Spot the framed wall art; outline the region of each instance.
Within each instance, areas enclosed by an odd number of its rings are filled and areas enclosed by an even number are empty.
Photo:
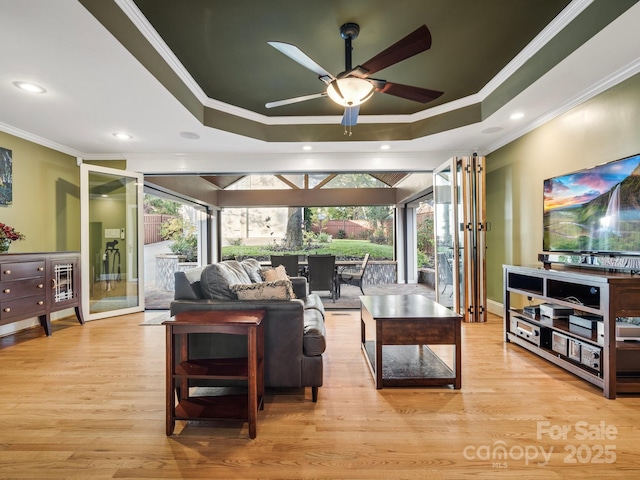
[[[0,147],[0,205],[8,205],[12,204],[12,151],[4,148]]]

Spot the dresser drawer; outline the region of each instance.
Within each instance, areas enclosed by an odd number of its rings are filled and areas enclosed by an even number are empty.
[[[41,295],[38,295],[0,302],[0,320],[20,316],[24,318],[46,314],[45,299],[44,291]]]
[[[14,263],[3,263],[0,268],[0,282],[39,277],[44,277],[45,273],[45,260],[41,261],[26,262]]]
[[[44,291],[44,278],[31,278],[33,279],[18,280],[11,282],[0,282],[0,302],[35,295],[42,295]]]

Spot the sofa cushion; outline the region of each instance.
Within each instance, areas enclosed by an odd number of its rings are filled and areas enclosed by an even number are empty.
[[[178,271],[174,273],[175,285],[174,298],[184,300],[197,300],[203,298],[203,294],[200,283],[201,274],[205,267],[203,266],[194,268],[184,271]]]
[[[262,268],[259,262],[256,259],[250,258],[244,260],[240,262],[242,267],[250,278],[251,282],[256,283],[262,282],[262,278],[260,273]]]
[[[237,299],[237,295],[230,289],[230,285],[237,284],[250,284],[251,280],[240,263],[236,261],[229,260],[213,264],[207,265],[202,272],[200,280],[200,287],[203,293],[204,298],[223,300],[230,300]]]
[[[317,294],[311,294],[303,299],[304,305],[304,310],[310,309],[314,309],[320,312],[323,318],[325,317],[325,309],[321,299]]]
[[[307,297],[307,281],[305,277],[290,277],[292,284],[294,293],[296,298],[303,299]]]
[[[317,356],[322,355],[326,348],[326,343],[325,336],[326,332],[323,318],[319,311],[314,309],[304,310],[303,352],[306,356]]]
[[[291,282],[287,280],[278,280],[273,282],[267,282],[244,284],[235,284],[230,286],[231,290],[236,294],[239,300],[290,300],[294,298],[291,286]]]

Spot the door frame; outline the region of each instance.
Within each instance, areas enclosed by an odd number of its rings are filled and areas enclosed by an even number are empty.
[[[143,231],[143,189],[144,175],[140,173],[82,163],[80,167],[81,247],[82,307],[85,319],[90,321],[120,315],[144,311],[144,260],[143,241],[140,236]],[[127,215],[127,228],[136,228],[136,244],[138,263],[137,267],[138,279],[138,301],[136,306],[94,313],[90,313],[90,283],[92,276],[90,269],[90,238],[89,177],[90,173],[101,173],[135,180],[136,190],[137,211],[136,218],[131,215]],[[127,275],[131,275],[133,271],[132,265],[127,265]]]

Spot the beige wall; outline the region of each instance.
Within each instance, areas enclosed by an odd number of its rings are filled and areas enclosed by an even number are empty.
[[[487,156],[487,219],[491,224],[491,229],[487,234],[487,279],[489,299],[502,302],[502,264],[529,265],[538,265],[537,255],[542,252],[542,227],[543,179],[640,153],[640,74],[630,79],[560,116]]]
[[[13,164],[13,204],[6,206],[0,206],[0,222],[10,225],[27,236],[25,240],[14,242],[10,249],[10,253],[80,250],[80,210],[79,187],[79,169],[76,163],[76,158],[27,141],[0,131],[0,147],[12,150]]]

